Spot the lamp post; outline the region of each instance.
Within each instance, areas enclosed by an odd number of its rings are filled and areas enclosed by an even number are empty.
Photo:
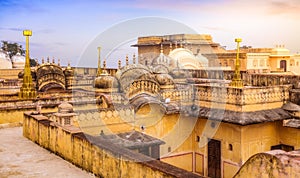
[[[236,58],[235,67],[235,71],[232,82],[231,81],[230,86],[236,87],[238,88],[242,88],[243,86],[243,82],[241,78],[240,69],[240,63],[239,54],[240,42],[242,42],[242,39],[240,38],[236,38],[235,41],[237,44],[237,51]]]
[[[24,72],[23,81],[22,85],[20,89],[19,98],[24,99],[31,99],[36,97],[36,91],[34,87],[34,85],[32,81],[32,78],[30,65],[29,48],[29,37],[32,36],[32,31],[30,30],[24,30],[22,35],[26,37],[26,54]]]

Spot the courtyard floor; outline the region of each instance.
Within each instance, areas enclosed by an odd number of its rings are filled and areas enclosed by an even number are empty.
[[[47,150],[40,147],[34,143],[22,136],[22,127],[14,127],[12,128],[4,128],[0,129],[0,177],[3,178],[9,177],[10,178],[48,178],[52,177],[59,178],[91,178],[95,176],[75,166],[52,153]]]

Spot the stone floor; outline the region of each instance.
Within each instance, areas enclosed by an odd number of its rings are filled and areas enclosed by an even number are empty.
[[[10,178],[17,178],[21,177],[32,178],[73,178],[73,177],[80,178],[90,178],[95,176],[84,171],[59,157],[40,147],[34,143],[27,139],[22,136],[22,127],[14,127],[12,128],[4,128],[0,129],[0,177],[3,178],[9,177]]]

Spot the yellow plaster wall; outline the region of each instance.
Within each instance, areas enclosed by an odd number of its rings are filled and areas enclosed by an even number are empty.
[[[37,119],[25,114],[24,117],[23,133],[25,137],[50,150],[76,165],[86,170],[91,172],[100,177],[129,177],[133,178],[148,177],[174,177],[174,172],[181,172],[180,174],[184,175],[182,171],[177,170],[177,168],[168,165],[168,170],[162,171],[159,166],[154,164],[158,164],[164,167],[164,164],[158,161],[152,161],[147,163],[132,161],[132,158],[101,148],[92,144],[87,140],[75,136],[70,132],[59,126],[54,124],[51,122],[49,126],[42,126]],[[41,120],[45,120],[47,117],[39,116]],[[169,171],[173,173],[165,172]]]
[[[24,112],[30,111],[34,111],[37,109],[33,108],[31,109],[23,109],[5,110],[1,110],[0,113],[0,124],[20,123],[24,122],[23,121],[23,116]],[[42,108],[42,111],[45,112],[53,112],[57,111],[57,107],[52,107],[54,108]]]
[[[292,146],[294,146],[294,148],[295,150],[300,149],[300,130],[295,128],[286,127],[282,126],[282,123],[278,123],[278,128],[277,126],[280,140],[279,141],[280,143]]]
[[[193,153],[191,152],[182,154],[176,155],[174,155],[171,157],[162,158],[161,161],[162,161],[175,166],[186,170],[192,172],[193,170]]]
[[[232,177],[237,172],[241,165],[241,126],[225,123],[221,123],[217,129],[215,134],[213,133],[214,129],[210,128],[211,121],[204,119],[199,118],[190,134],[183,143],[178,146],[174,151],[172,148],[171,152],[164,156],[161,160],[168,163],[182,168],[189,171],[192,171],[201,175],[207,176],[207,144],[200,146],[196,139],[198,135],[202,139],[206,139],[209,137],[221,141],[221,164],[223,173],[223,177]],[[229,144],[233,145],[233,149],[231,152],[229,149]],[[167,142],[166,144],[161,146],[169,145]],[[192,119],[190,118],[184,118],[187,119]]]
[[[276,122],[268,122],[266,123],[262,123],[245,126],[242,127],[242,156],[241,160],[243,164],[244,163],[253,155],[262,152],[269,151],[271,148],[271,146],[279,144],[279,132]]]

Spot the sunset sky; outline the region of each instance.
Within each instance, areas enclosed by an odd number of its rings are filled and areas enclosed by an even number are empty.
[[[275,47],[276,44],[284,44],[293,53],[300,52],[300,0],[267,0],[263,1],[255,0],[250,1],[238,0],[217,0],[213,1],[207,0],[196,0],[192,1],[186,0],[170,1],[172,0],[132,1],[120,0],[116,1],[80,0],[59,0],[45,1],[39,0],[35,1],[19,0],[0,0],[0,40],[6,40],[12,42],[16,42],[24,45],[25,38],[22,35],[22,30],[26,29],[30,29],[34,32],[31,38],[31,57],[40,59],[47,56],[60,58],[65,65],[69,59],[73,65],[78,64],[78,61],[90,43],[105,31],[122,22],[133,19],[147,17],[156,17],[168,19],[186,25],[200,34],[211,34],[214,41],[230,49],[234,48],[234,38],[239,37],[243,39],[242,45],[249,45],[255,47]],[[109,36],[112,41],[122,35],[127,36],[126,30],[120,29],[113,35]],[[133,28],[137,31],[145,31],[145,25],[135,25]],[[168,34],[177,33],[187,33],[183,30],[181,32],[176,29],[168,29]],[[149,30],[141,35],[156,35],[157,31],[153,31]],[[94,66],[93,62],[84,64],[87,66]],[[128,43],[127,48],[131,44],[135,43],[134,39]],[[166,24],[162,24],[154,28],[161,28]],[[107,62],[112,66],[116,62]],[[95,48],[95,57],[97,52]],[[115,56],[118,58],[123,56]]]

